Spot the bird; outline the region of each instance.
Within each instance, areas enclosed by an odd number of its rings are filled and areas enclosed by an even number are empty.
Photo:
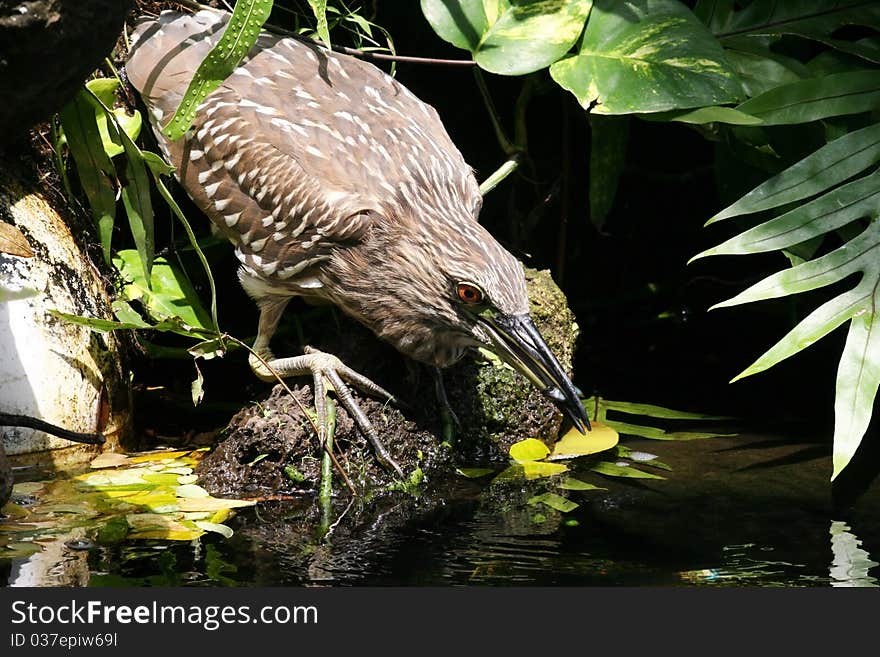
[[[475,174],[449,136],[437,111],[375,65],[309,41],[261,31],[256,44],[235,70],[199,104],[193,124],[182,138],[168,141],[160,130],[175,112],[197,68],[218,41],[230,17],[226,12],[203,10],[193,14],[170,11],[138,20],[125,66],[127,78],[144,102],[160,146],[185,191],[236,249],[240,283],[259,308],[258,330],[248,362],[260,379],[311,375],[319,428],[326,423],[325,379],[373,447],[379,461],[403,479],[403,474],[347,387],[392,399],[392,395],[330,354],[306,347],[301,355],[276,358],[269,344],[288,302],[295,297],[332,303],[408,357],[438,372],[460,360],[469,349],[482,347],[497,355],[544,393],[583,434],[591,425],[577,390],[530,317],[523,265],[477,221],[483,202]]]

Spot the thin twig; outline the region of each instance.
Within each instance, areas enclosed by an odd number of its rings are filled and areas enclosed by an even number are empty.
[[[492,99],[484,78],[480,69],[474,68],[474,76],[480,93],[490,117],[491,122],[497,139],[505,155],[512,156],[521,150],[512,143],[505,132],[493,100]]]

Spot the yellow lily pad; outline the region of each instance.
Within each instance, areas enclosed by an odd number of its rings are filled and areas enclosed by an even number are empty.
[[[520,462],[538,461],[545,458],[550,452],[546,445],[538,439],[530,438],[518,442],[512,445],[509,450],[510,455],[515,461]]]
[[[619,438],[619,433],[610,427],[593,421],[591,430],[585,436],[576,429],[571,429],[561,439],[555,443],[553,450],[549,457],[550,460],[569,459],[604,451],[617,445]]]
[[[179,510],[185,512],[200,511],[217,511],[244,507],[253,506],[257,503],[252,501],[206,497],[198,498],[182,498],[178,499]]]
[[[161,462],[176,459],[190,454],[191,450],[186,450],[182,451],[161,451],[153,452],[131,457],[129,459],[131,463]]]
[[[185,484],[177,486],[176,491],[176,495],[181,498],[200,498],[209,497],[210,495],[207,490],[195,484]]]
[[[90,468],[95,469],[101,469],[121,466],[129,463],[129,458],[123,454],[111,452],[107,452],[99,455],[90,462]]]

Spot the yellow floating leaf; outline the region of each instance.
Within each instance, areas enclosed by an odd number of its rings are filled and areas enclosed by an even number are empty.
[[[198,476],[193,474],[187,474],[185,475],[179,475],[177,478],[177,483],[181,485],[192,484],[198,480]]]
[[[163,470],[164,473],[169,473],[184,476],[192,475],[193,471],[192,467],[180,466],[170,467]]]
[[[592,425],[592,430],[585,435],[581,434],[577,429],[571,429],[561,439],[555,443],[553,450],[549,457],[551,460],[568,459],[604,451],[617,445],[619,438],[617,431],[605,425],[594,421]]]
[[[128,538],[133,539],[152,539],[181,541],[190,541],[201,537],[205,532],[199,529],[184,529],[177,530],[145,530],[128,534]]]
[[[217,523],[202,521],[195,521],[194,524],[200,529],[220,534],[226,538],[231,538],[234,533],[232,529],[225,525]]]
[[[22,482],[20,483],[16,483],[13,487],[13,495],[33,495],[39,492],[44,488],[45,484],[44,482]]]
[[[220,524],[224,522],[231,516],[233,512],[228,508],[224,508],[214,512],[209,521]]]
[[[543,462],[541,461],[528,461],[520,464],[523,467],[525,479],[530,480],[545,477],[550,477],[567,471],[568,467],[564,464]]]
[[[183,513],[183,517],[187,520],[193,520],[191,521],[202,520],[207,520],[211,521],[213,516],[212,512],[208,511],[201,511],[199,512],[187,512]]]
[[[511,457],[518,462],[538,461],[546,457],[550,452],[546,445],[538,439],[530,438],[525,440],[517,442],[510,447],[509,452]]]
[[[217,511],[243,507],[254,506],[257,502],[251,501],[218,498],[210,497],[203,497],[201,498],[180,498],[178,501],[179,509],[184,512],[201,511]]]
[[[111,452],[107,452],[99,455],[90,462],[90,468],[95,469],[101,469],[105,468],[118,467],[129,463],[129,457],[123,454]]]
[[[176,487],[176,495],[181,498],[200,498],[209,497],[210,493],[203,488],[195,484],[185,484]]]
[[[156,451],[130,457],[130,462],[135,463],[157,462],[170,460],[186,456],[186,455],[190,454],[190,450],[184,450],[182,451]]]
[[[148,483],[141,477],[152,472],[147,468],[129,468],[117,470],[105,470],[97,472],[91,472],[78,475],[73,478],[86,486],[97,488],[113,486],[120,486],[134,484],[143,484]]]

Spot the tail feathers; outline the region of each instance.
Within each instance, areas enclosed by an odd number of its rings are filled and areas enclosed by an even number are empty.
[[[175,111],[195,71],[216,43],[229,18],[227,14],[204,10],[192,15],[171,11],[164,11],[156,18],[150,18],[139,20],[132,38],[132,44],[125,67],[129,81],[137,89],[153,115],[154,120],[160,121],[169,116]]]

